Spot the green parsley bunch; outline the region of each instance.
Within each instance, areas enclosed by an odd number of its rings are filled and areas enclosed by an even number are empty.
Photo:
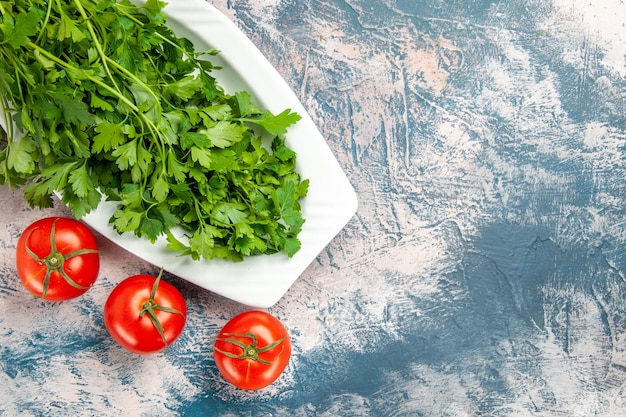
[[[103,197],[116,202],[116,210],[110,221],[119,233],[132,232],[153,242],[160,236],[166,235],[171,249],[193,258],[242,260],[245,256],[282,252],[292,257],[300,248],[298,236],[304,222],[299,201],[308,193],[308,180],[302,180],[296,170],[296,153],[285,144],[283,134],[301,117],[288,109],[277,115],[254,105],[248,91],[227,94],[211,74],[218,69],[206,57],[218,51],[197,52],[189,40],[177,37],[167,25],[162,2],[149,0],[141,7],[124,0],[0,0],[0,104],[19,132],[13,132],[9,125],[9,139],[0,153],[0,183],[23,187],[25,198],[32,207],[50,207],[55,190],[78,219],[99,205]],[[181,226],[190,238],[184,241],[174,238],[171,228]]]

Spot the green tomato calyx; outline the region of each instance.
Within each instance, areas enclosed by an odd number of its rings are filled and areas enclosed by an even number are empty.
[[[244,334],[224,333],[225,338],[217,338],[216,340],[235,345],[242,349],[242,353],[238,355],[234,353],[225,351],[216,347],[215,348],[216,351],[230,358],[239,359],[247,359],[256,361],[270,366],[274,361],[268,361],[259,357],[260,354],[268,351],[280,345],[287,337],[287,335],[262,348],[258,347],[258,342],[256,337],[253,333],[249,332]],[[248,338],[252,340],[251,344],[247,344],[238,339],[234,339],[233,337],[242,338]],[[285,347],[281,347],[281,353],[284,348]]]
[[[140,316],[147,314],[155,328],[158,332],[166,346],[169,344],[164,333],[163,327],[155,312],[157,310],[180,315],[184,317],[184,314],[177,309],[160,305],[156,303],[155,298],[156,294],[161,278],[163,272],[162,268],[156,278],[151,291],[150,298],[142,305],[142,309],[140,312]]]

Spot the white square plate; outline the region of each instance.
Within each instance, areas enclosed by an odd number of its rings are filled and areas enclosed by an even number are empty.
[[[180,257],[168,249],[164,237],[154,244],[130,234],[119,235],[108,223],[115,209],[113,204],[105,202],[81,220],[115,243],[143,259],[199,286],[246,305],[259,308],[268,308],[278,301],[308,266],[354,215],[358,205],[355,192],[321,134],[294,93],[278,73],[254,45],[227,17],[203,0],[174,0],[163,9],[168,17],[168,24],[176,34],[192,41],[198,51],[214,48],[221,52],[210,60],[223,68],[212,73],[229,94],[242,90],[249,90],[257,106],[276,112],[289,108],[301,115],[302,119],[288,130],[286,142],[297,154],[298,162],[297,169],[301,176],[310,180],[308,196],[302,201],[303,215],[306,221],[299,236],[302,248],[291,258],[281,253],[251,257],[237,263],[218,259],[209,261],[194,261],[188,257]]]

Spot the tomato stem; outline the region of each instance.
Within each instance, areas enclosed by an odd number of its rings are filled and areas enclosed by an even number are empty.
[[[92,249],[81,249],[64,254],[59,251],[56,242],[56,224],[59,219],[55,219],[52,225],[50,233],[50,252],[46,257],[41,258],[31,250],[28,244],[31,236],[34,230],[29,233],[26,243],[25,248],[28,254],[39,263],[46,266],[46,274],[44,278],[41,298],[45,299],[49,286],[49,281],[54,271],[58,272],[68,284],[77,289],[85,290],[90,287],[80,285],[71,278],[64,270],[65,261],[71,258],[85,254],[98,253],[98,250]]]
[[[250,359],[270,366],[274,361],[268,361],[260,358],[259,354],[266,352],[276,347],[284,341],[287,337],[287,335],[262,348],[258,347],[258,342],[256,337],[253,333],[249,332],[244,334],[224,333],[224,336],[229,336],[226,338],[217,338],[216,340],[235,345],[242,349],[242,353],[239,355],[215,347],[215,350],[228,357],[236,359]],[[252,343],[248,344],[236,339],[230,337],[247,338],[252,339]],[[281,353],[284,348],[285,347],[281,347]]]
[[[178,314],[184,317],[184,314],[177,309],[157,304],[155,300],[156,293],[163,273],[163,269],[161,269],[158,276],[156,278],[151,290],[150,298],[142,305],[142,309],[140,312],[140,316],[147,314],[155,328],[158,332],[166,347],[168,344],[164,331],[160,321],[156,315],[155,310],[158,310],[174,314]]]

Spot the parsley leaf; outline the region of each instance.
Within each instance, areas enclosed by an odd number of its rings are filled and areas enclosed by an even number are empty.
[[[75,195],[79,198],[84,198],[88,196],[91,189],[93,189],[93,184],[87,168],[87,164],[82,164],[79,168],[72,171],[69,176],[69,181],[73,190]]]
[[[37,12],[35,9],[31,9],[27,14],[19,13],[14,21],[10,15],[6,15],[2,26],[5,37],[3,43],[8,43],[11,47],[16,48],[26,45],[31,40],[28,38],[36,34],[39,26]]]
[[[273,135],[283,135],[287,133],[287,127],[295,123],[301,119],[301,116],[296,113],[292,113],[290,109],[287,109],[277,115],[272,114],[271,112],[266,110],[262,115],[257,118],[251,119],[245,119],[248,121],[256,124],[264,128],[268,132]]]
[[[228,121],[218,121],[215,125],[204,130],[204,131],[209,138],[212,145],[219,148],[226,148],[241,140],[246,129],[244,126]]]
[[[124,143],[126,139],[123,133],[123,126],[117,123],[113,123],[106,121],[104,121],[95,125],[94,130],[97,134],[93,138],[91,150],[94,153],[100,153],[104,151],[106,152],[115,149]]]
[[[7,161],[8,168],[14,170],[18,173],[23,174],[30,174],[35,171],[36,151],[36,146],[31,137],[24,136],[19,139],[11,142],[6,149],[9,150]]]

